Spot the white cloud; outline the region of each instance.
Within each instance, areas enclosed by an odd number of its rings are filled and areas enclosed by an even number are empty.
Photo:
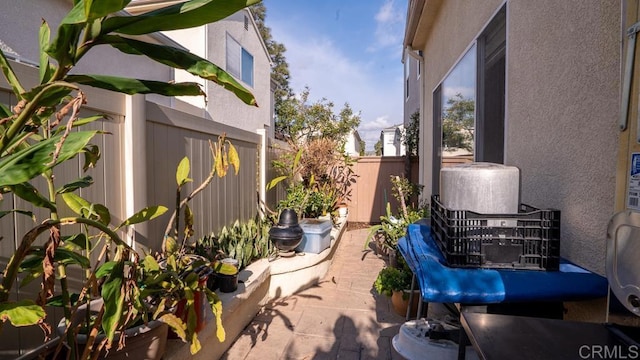
[[[375,51],[390,47],[398,47],[403,42],[404,19],[404,15],[398,7],[394,6],[395,4],[393,0],[387,0],[378,11],[375,17],[376,26],[375,35],[375,43],[369,47],[368,51]]]
[[[300,93],[307,85],[310,89],[310,102],[325,98],[334,103],[337,113],[347,102],[355,112],[361,112],[361,124],[359,132],[368,150],[372,150],[382,128],[401,123],[403,119],[403,94],[402,63],[398,60],[390,66],[376,63],[366,53],[362,58],[352,59],[335,46],[332,40],[322,36],[315,37],[308,34],[302,38],[297,38],[296,34],[280,30],[276,24],[271,24],[274,37],[284,44],[287,50],[285,54],[291,75],[291,86],[295,93]]]

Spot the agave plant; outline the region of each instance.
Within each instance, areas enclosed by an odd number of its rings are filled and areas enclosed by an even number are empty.
[[[139,256],[118,236],[118,230],[129,225],[154,218],[167,209],[149,206],[121,224],[112,227],[110,211],[103,205],[93,203],[77,195],[77,191],[93,184],[89,176],[61,186],[55,183],[54,168],[79,155],[85,156],[85,170],[95,165],[100,156],[100,149],[91,143],[98,131],[84,129],[85,125],[100,119],[101,115],[79,118],[79,110],[86,101],[82,86],[90,86],[128,94],[158,94],[168,96],[205,95],[197,83],[172,83],[106,75],[70,73],[73,68],[96,46],[110,46],[131,56],[143,56],[170,67],[183,70],[221,85],[249,105],[256,105],[253,95],[222,69],[209,61],[178,48],[148,43],[135,37],[160,31],[190,28],[218,21],[259,0],[191,0],[171,5],[138,16],[125,16],[121,12],[131,0],[74,0],[74,6],[62,20],[53,39],[48,23],[43,20],[39,33],[39,83],[31,89],[26,89],[2,51],[0,51],[0,67],[17,100],[17,105],[11,109],[0,104],[0,194],[11,194],[24,200],[33,207],[45,209],[49,216],[21,237],[18,248],[4,269],[0,285],[0,320],[16,326],[42,325],[48,335],[50,331],[45,324],[45,305],[57,291],[61,292],[60,303],[65,307],[65,317],[70,318],[74,305],[66,280],[66,267],[73,264],[87,270],[87,281],[80,298],[96,293],[105,298],[101,324],[97,324],[106,335],[106,348],[111,347],[116,331],[127,324],[136,310],[132,300],[138,293],[136,268]],[[11,301],[10,296],[20,270],[28,272],[27,281],[41,277],[42,289],[37,300]],[[87,254],[93,243],[103,239],[106,246],[97,263],[91,263]],[[86,231],[70,236],[61,235],[61,227],[80,224]],[[0,217],[12,213],[34,216],[32,209],[16,209],[0,212]],[[36,237],[48,232],[48,239],[42,247],[34,246]],[[33,179],[41,175],[45,180],[47,189],[38,189]],[[69,217],[60,217],[66,205],[76,215]],[[98,230],[99,235],[87,236],[89,228]],[[60,289],[55,290],[56,278],[60,279]]]

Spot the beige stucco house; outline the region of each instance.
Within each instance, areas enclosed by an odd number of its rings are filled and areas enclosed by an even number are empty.
[[[230,92],[211,82],[207,82],[182,70],[176,71],[174,75],[176,81],[191,81],[201,83],[207,95],[206,101],[201,97],[179,97],[175,104],[176,108],[192,112],[198,116],[202,116],[224,124],[248,131],[254,132],[259,129],[266,129],[268,134],[273,132],[273,118],[271,80],[271,61],[265,44],[249,9],[244,9],[222,20],[202,26],[188,29],[163,32],[163,35],[195,54],[209,60],[218,65],[231,74],[254,94],[259,107],[247,107]],[[171,1],[143,0],[135,0],[127,7],[127,11],[133,14],[149,11]],[[193,105],[194,109],[185,104]]]
[[[409,0],[404,46],[404,59],[417,58],[421,64],[419,83],[421,123],[420,132],[420,183],[425,185],[424,196],[438,193],[442,148],[441,124],[444,111],[455,102],[472,101],[475,120],[474,160],[500,163],[519,167],[521,179],[520,201],[539,208],[555,208],[561,210],[561,256],[599,274],[605,274],[605,247],[607,224],[612,215],[624,207],[615,195],[624,193],[625,163],[616,178],[616,165],[621,139],[618,125],[621,100],[624,30],[630,20],[620,15],[631,17],[637,9],[637,1],[550,1],[506,0],[471,1],[459,0]],[[623,184],[616,193],[616,179]]]

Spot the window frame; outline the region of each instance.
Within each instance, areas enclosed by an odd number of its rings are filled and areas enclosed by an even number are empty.
[[[255,59],[252,53],[248,50],[230,34],[227,31],[226,38],[226,51],[225,56],[226,62],[225,71],[246,85],[252,88],[254,87],[255,71]],[[237,55],[232,52],[238,51]]]

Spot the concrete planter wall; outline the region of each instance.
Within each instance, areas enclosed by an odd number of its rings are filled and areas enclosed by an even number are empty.
[[[317,284],[327,272],[333,259],[337,246],[344,231],[347,219],[344,219],[331,230],[331,246],[318,254],[308,254],[291,258],[280,258],[271,262],[266,259],[262,259],[249,265],[239,273],[239,280],[238,290],[232,293],[218,293],[223,303],[223,324],[226,334],[226,339],[222,344],[217,340],[215,321],[210,309],[207,309],[207,319],[205,328],[198,334],[202,347],[201,351],[194,355],[190,354],[188,345],[180,340],[168,340],[164,360],[203,359],[219,359],[232,344],[242,331],[253,319],[264,305],[270,300],[291,295]]]

